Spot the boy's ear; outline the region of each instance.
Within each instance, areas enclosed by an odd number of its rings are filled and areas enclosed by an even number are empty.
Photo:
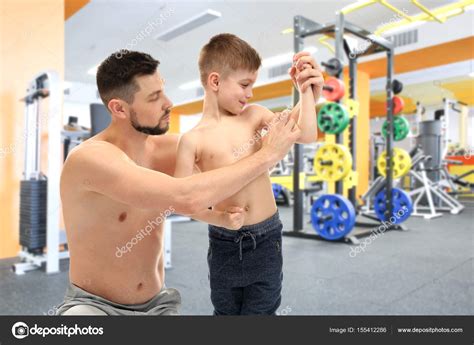
[[[214,91],[218,91],[219,83],[220,79],[220,75],[217,72],[213,72],[209,74],[208,79],[208,84],[210,88]]]

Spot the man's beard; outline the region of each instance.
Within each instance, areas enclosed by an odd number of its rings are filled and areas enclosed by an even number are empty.
[[[157,126],[152,127],[140,126],[137,119],[136,114],[136,113],[132,108],[130,111],[130,121],[133,128],[139,132],[149,135],[161,135],[165,133],[169,130],[169,123],[166,123],[166,125],[164,128],[160,127],[161,119]],[[163,117],[169,114],[171,110],[167,109],[163,116]]]

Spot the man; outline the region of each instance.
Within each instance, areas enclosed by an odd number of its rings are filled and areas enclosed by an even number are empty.
[[[178,136],[162,135],[168,130],[171,104],[164,91],[164,83],[158,70],[159,62],[146,53],[128,52],[119,58],[113,53],[98,67],[97,82],[99,93],[112,118],[110,126],[72,151],[65,163],[61,178],[61,197],[70,253],[70,283],[64,302],[58,307],[57,315],[176,315],[181,299],[177,290],[164,287],[163,230],[164,218],[171,213],[192,214],[205,209],[231,196],[282,159],[301,133],[293,118],[281,116],[279,121],[264,138],[262,147],[258,152],[227,167],[183,178],[173,178]]]

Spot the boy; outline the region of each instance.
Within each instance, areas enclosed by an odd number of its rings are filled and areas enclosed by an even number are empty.
[[[208,257],[211,298],[216,315],[274,314],[281,303],[282,269],[282,253],[281,249],[282,227],[273,195],[269,174],[264,173],[236,194],[209,209],[191,216],[196,219],[209,223],[209,244]],[[243,40],[231,34],[220,34],[212,38],[201,50],[199,61],[201,79],[205,92],[202,118],[196,127],[181,136],[178,148],[175,176],[180,177],[191,175],[194,170],[207,171],[228,165],[258,150],[260,145],[260,130],[265,126],[270,126],[281,118],[260,105],[246,105],[252,95],[252,87],[256,80],[261,61],[257,52]],[[320,69],[308,54],[300,53],[295,56],[290,74],[297,83],[301,95],[299,111],[296,106],[290,116],[294,116],[301,131],[298,143],[308,143],[316,141],[317,133],[315,103],[321,92],[323,81]]]

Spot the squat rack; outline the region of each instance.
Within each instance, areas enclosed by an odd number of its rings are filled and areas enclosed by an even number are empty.
[[[392,84],[394,57],[394,47],[393,43],[345,20],[343,12],[336,12],[336,24],[320,24],[301,16],[295,16],[293,21],[294,37],[294,49],[295,53],[304,49],[304,38],[320,34],[324,34],[335,39],[335,57],[343,62],[344,52],[349,60],[349,99],[356,99],[356,93],[357,57],[366,56],[382,52],[387,53],[387,77],[386,81],[387,117],[388,125],[386,143],[387,157],[386,180],[386,209],[385,218],[389,219],[393,212],[392,196],[393,180],[393,174],[391,162],[393,154],[393,106],[392,99],[393,95]],[[300,188],[300,173],[303,162],[303,153],[301,144],[295,144],[294,151],[293,192],[294,197],[293,220],[293,231],[284,231],[284,235],[308,238],[321,239],[320,235],[303,233],[303,192]],[[352,170],[356,171],[356,115],[350,119],[349,134],[349,148],[353,158]],[[344,36],[345,32],[371,42],[369,46],[362,51],[353,52]],[[359,232],[356,236],[350,234],[340,240],[347,242],[357,243],[357,237],[369,236],[373,232],[372,231]],[[348,198],[358,212],[356,192],[356,187],[352,186],[348,191]],[[343,181],[336,181],[335,188],[337,194],[343,194]],[[294,89],[293,106],[299,101],[299,93]],[[357,226],[374,228],[377,224],[356,223]],[[343,140],[342,133],[336,135],[336,143],[340,144]],[[403,226],[394,224],[389,229],[405,230]],[[379,221],[378,219],[364,214],[368,218]],[[341,71],[335,78],[341,79]]]

